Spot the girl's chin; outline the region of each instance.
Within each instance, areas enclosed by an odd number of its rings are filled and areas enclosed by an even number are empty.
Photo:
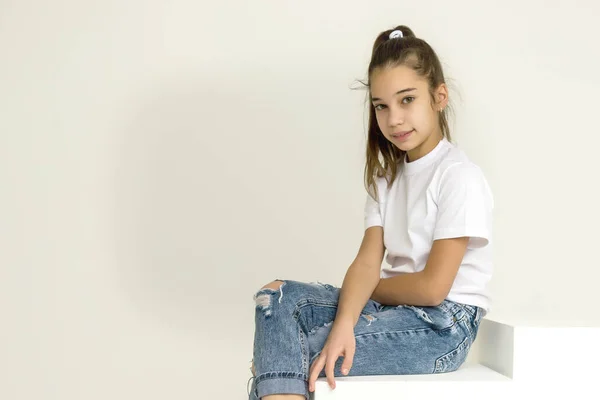
[[[395,142],[392,142],[397,148],[405,152],[407,152],[413,149],[415,146],[408,142],[399,143]]]

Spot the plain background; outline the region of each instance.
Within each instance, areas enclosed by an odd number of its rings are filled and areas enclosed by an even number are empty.
[[[245,398],[252,348],[255,291],[277,277],[340,284],[362,241],[365,192],[363,185],[366,93],[357,80],[365,78],[372,42],[380,31],[405,23],[434,47],[444,66],[456,115],[453,124],[454,142],[482,167],[495,194],[493,309],[490,316],[537,324],[594,325],[599,323],[595,294],[599,279],[597,228],[600,224],[598,180],[598,121],[600,6],[595,1],[375,1],[143,1],[0,1],[0,273],[0,398],[45,400]]]

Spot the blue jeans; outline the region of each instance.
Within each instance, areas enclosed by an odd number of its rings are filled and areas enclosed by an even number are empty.
[[[354,329],[356,341],[355,356],[348,376],[425,374],[449,372],[458,369],[464,361],[476,337],[483,311],[479,307],[457,303],[446,300],[436,307],[387,306],[369,299]],[[299,394],[309,398],[308,386],[309,368],[323,348],[336,315],[340,288],[327,284],[283,280],[280,289],[262,289],[254,296],[256,301],[253,361],[255,372],[249,392],[249,398],[255,400],[270,394]],[[342,376],[340,371],[343,358],[339,357],[335,366],[335,376]],[[326,376],[323,370],[319,377]]]

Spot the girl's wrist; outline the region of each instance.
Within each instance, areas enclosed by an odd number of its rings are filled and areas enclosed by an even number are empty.
[[[355,324],[356,324],[358,318],[357,318],[349,313],[341,312],[336,317],[334,323],[334,325],[339,326],[347,326],[352,328],[353,329]]]

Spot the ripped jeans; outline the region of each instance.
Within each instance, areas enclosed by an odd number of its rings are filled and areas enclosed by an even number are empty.
[[[387,306],[369,299],[354,329],[356,341],[355,357],[348,376],[375,375],[397,375],[443,373],[456,370],[462,365],[476,337],[483,312],[479,307],[457,303],[446,300],[436,307]],[[340,288],[327,284],[281,280],[283,283],[279,289],[262,289],[254,296],[256,301],[253,361],[255,373],[249,393],[249,399],[256,400],[271,394],[299,394],[309,398],[308,386],[309,368],[323,348],[336,315]],[[343,357],[339,357],[335,365],[335,376],[342,376],[340,371]],[[324,369],[319,376],[325,377]]]

